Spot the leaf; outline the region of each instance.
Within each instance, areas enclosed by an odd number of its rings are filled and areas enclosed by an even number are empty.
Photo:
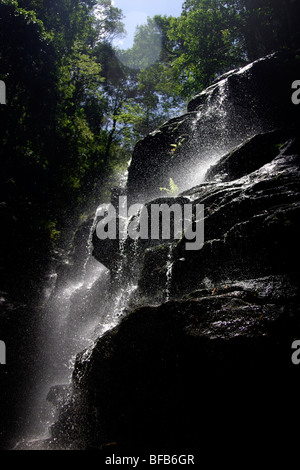
[[[168,188],[160,187],[160,191],[164,191],[168,193],[170,195],[175,197],[178,193],[179,189],[172,178],[171,177],[169,181],[170,186],[169,190]]]
[[[177,195],[179,190],[178,186],[175,183],[171,177],[170,180],[170,188],[171,192],[173,195]]]

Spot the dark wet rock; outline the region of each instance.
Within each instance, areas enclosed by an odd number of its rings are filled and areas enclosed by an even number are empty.
[[[111,270],[115,270],[118,257],[119,243],[117,239],[113,239],[107,238],[104,240],[100,240],[94,231],[93,240],[93,256],[101,263],[106,267]]]
[[[169,252],[169,246],[165,244],[152,248],[150,248],[145,251],[142,265],[142,270],[140,274],[138,289],[135,296],[136,301],[140,304],[144,304],[150,301],[154,304],[162,302],[166,299],[166,287],[167,269],[166,262]]]
[[[195,185],[203,179],[202,169],[215,156],[224,155],[249,138],[259,133],[272,131],[277,128],[289,130],[293,127],[296,131],[300,113],[291,100],[291,85],[298,73],[299,66],[296,53],[288,51],[270,55],[240,69],[228,73],[218,79],[218,81],[191,100],[185,114],[168,122],[139,142],[134,149],[128,177],[128,192],[134,202],[143,202],[159,196],[159,187],[168,187],[169,178],[173,178],[182,192],[191,186],[191,180]]]
[[[172,268],[170,291],[171,297],[178,297],[202,286],[207,279],[213,284],[235,279],[246,279],[281,273],[298,271],[298,263],[295,255],[297,251],[300,210],[300,195],[299,174],[300,156],[297,139],[290,139],[280,148],[276,147],[276,152],[271,138],[270,149],[270,162],[254,172],[232,182],[214,183],[205,183],[182,194],[192,199],[194,204],[205,204],[205,243],[201,250],[187,251],[185,237],[174,243],[170,255],[170,248],[148,251],[145,254],[137,295],[149,301],[162,298],[166,279],[166,266],[171,260]],[[243,161],[243,148],[248,155],[248,144],[238,149],[238,153]],[[278,153],[274,159],[274,153]]]
[[[172,120],[168,122],[136,144],[129,170],[128,185],[128,193],[132,202],[137,203],[143,203],[149,200],[160,196],[160,187],[169,187],[169,179],[174,177],[174,167],[180,163],[182,154],[188,146],[189,141],[191,138],[191,127],[197,114],[189,113]]]
[[[263,431],[271,424],[275,426],[271,435],[275,437],[280,423],[277,417],[284,418],[284,413],[274,409],[279,400],[284,400],[288,410],[287,396],[295,398],[296,390],[287,389],[298,376],[290,361],[290,347],[295,334],[300,333],[299,308],[299,286],[294,285],[294,296],[288,298],[277,291],[278,287],[291,281],[287,278],[266,278],[254,280],[246,285],[236,283],[213,293],[196,292],[188,299],[172,301],[156,307],[145,306],[134,311],[117,327],[98,340],[93,350],[78,355],[74,373],[74,387],[78,394],[77,404],[84,404],[85,422],[91,440],[88,444],[99,448],[101,443],[115,441],[122,448],[134,443],[135,448],[198,448],[199,441],[213,447],[209,437],[214,431],[217,421],[219,432],[224,433],[224,443],[228,442],[226,430],[231,421],[231,437],[239,440],[239,427],[246,423],[250,427],[259,421]],[[64,430],[63,436],[67,441],[82,436],[81,422],[72,414],[72,437]],[[278,387],[278,379],[284,381],[284,387]],[[59,437],[59,427],[52,437]]]
[[[295,254],[298,246],[299,194],[299,158],[297,139],[290,139],[279,149],[276,157],[256,171],[233,182],[208,183],[189,190],[184,196],[206,204],[206,241],[202,250],[189,252],[184,249],[184,239],[173,242],[173,259],[171,301],[165,302],[166,264],[170,251],[170,244],[149,247],[145,253],[136,302],[145,305],[134,310],[115,328],[98,339],[94,347],[78,355],[73,376],[73,401],[61,409],[61,418],[52,429],[52,438],[67,448],[74,445],[85,448],[100,448],[105,443],[116,442],[122,450],[134,445],[139,450],[181,448],[197,451],[201,440],[207,452],[214,447],[211,437],[217,424],[225,448],[233,438],[237,442],[252,442],[251,430],[259,421],[261,431],[277,442],[282,423],[286,423],[286,413],[292,412],[299,385],[299,375],[291,360],[291,344],[300,334],[300,277],[298,260]],[[229,422],[233,433],[227,436]]]
[[[174,212],[170,210],[175,203],[183,218],[184,214],[183,209],[184,205],[190,203],[190,199],[186,197],[165,197],[157,198],[144,204],[142,210],[136,212],[136,215],[132,216],[128,226],[133,226],[135,231],[139,232],[142,230],[141,225],[144,223],[140,220],[144,217],[145,237],[136,239],[131,238],[130,233],[125,240],[120,240],[118,229],[118,208],[116,211],[117,217],[116,224],[117,228],[116,239],[107,238],[103,240],[98,237],[96,230],[93,234],[93,256],[110,270],[113,279],[117,276],[120,263],[123,262],[123,268],[126,272],[127,278],[137,278],[138,272],[138,267],[141,263],[144,255],[148,249],[158,247],[167,241],[174,241],[175,237],[174,226]],[[157,237],[152,237],[152,223],[154,219],[152,216],[152,208],[155,206],[161,209],[168,216],[170,212],[170,235],[163,234],[160,226]],[[160,212],[159,219],[161,225],[162,212]]]
[[[287,133],[278,130],[263,134],[258,134],[249,139],[245,142],[220,159],[220,161],[209,169],[205,177],[205,181],[232,181],[250,173],[260,168],[265,164],[269,162],[278,155],[279,148],[287,139]]]
[[[205,241],[202,250],[187,251],[185,236],[174,240],[129,241],[122,249],[126,256],[126,272],[137,277],[138,288],[130,304],[132,308],[118,325],[96,340],[95,345],[77,356],[72,383],[73,391],[66,403],[62,404],[59,418],[52,428],[51,442],[64,448],[102,449],[106,444],[115,443],[118,449],[159,450],[164,452],[176,449],[201,453],[202,458],[211,457],[216,448],[226,451],[234,446],[247,452],[265,438],[272,443],[272,449],[281,444],[282,430],[289,426],[289,417],[294,416],[300,384],[299,372],[291,360],[293,340],[300,337],[300,274],[298,258],[300,207],[300,147],[298,134],[295,129],[297,109],[291,111],[290,88],[294,61],[272,56],[259,61],[243,70],[228,74],[194,100],[187,114],[166,124],[138,144],[135,151],[129,178],[130,195],[135,203],[134,197],[144,192],[148,206],[159,199],[148,200],[147,196],[168,177],[172,177],[170,164],[194,146],[194,166],[187,157],[186,164],[194,172],[202,156],[202,131],[208,125],[212,136],[214,119],[219,117],[220,91],[225,85],[230,117],[234,109],[235,119],[254,113],[244,131],[243,137],[233,120],[227,136],[232,144],[218,164],[210,169],[206,181],[191,185],[177,197],[163,199],[170,204],[205,204]],[[177,143],[185,138],[172,157],[169,152],[171,141]],[[95,240],[95,254],[105,252],[105,246]],[[197,112],[197,121],[186,139],[185,133]],[[272,93],[279,84],[284,85],[275,97]],[[107,257],[112,259],[114,248],[108,247]],[[263,129],[256,129],[256,119],[261,121]],[[208,116],[206,107],[210,103],[213,114]],[[215,136],[222,134],[219,127]]]

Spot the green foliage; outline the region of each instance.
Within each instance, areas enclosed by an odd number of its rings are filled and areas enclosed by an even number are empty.
[[[99,191],[99,186],[107,173],[113,171],[109,162],[113,146],[109,142],[110,134],[105,125],[108,99],[104,85],[105,78],[97,52],[98,44],[103,41],[105,28],[105,41],[114,36],[114,31],[122,31],[120,10],[114,8],[110,0],[99,1],[85,0],[24,0],[14,1],[0,0],[0,39],[1,79],[5,81],[7,88],[7,106],[1,106],[0,113],[2,119],[0,147],[3,166],[1,186],[2,199],[18,212],[26,200],[35,210],[35,217],[30,220],[33,230],[37,231],[42,219],[46,221],[41,224],[52,240],[55,240],[67,213],[71,214],[79,204],[87,204],[87,198],[93,198]],[[101,21],[92,14],[97,3],[102,9]],[[54,231],[47,228],[47,221],[56,221],[58,228]]]
[[[174,182],[172,178],[170,178],[169,183],[169,188],[165,188],[161,187],[160,190],[160,191],[164,191],[166,192],[168,196],[176,197],[178,195],[179,189],[177,185]]]
[[[170,145],[171,149],[170,150],[170,154],[172,158],[181,151],[180,150],[180,149],[184,141],[185,141],[187,137],[188,136],[184,135],[179,138],[177,143],[173,143]]]
[[[167,31],[172,18],[157,16],[148,19],[147,24],[137,27],[133,47],[125,52],[118,51],[117,56],[123,62],[119,65],[125,78],[122,96],[125,98],[118,109],[117,121],[119,125],[119,135],[124,139],[126,147],[132,150],[135,143],[152,131],[183,108],[183,99],[174,93],[173,83],[169,81],[170,76],[169,72],[170,60],[168,49],[170,42],[167,38]]]
[[[95,7],[93,19],[94,27],[97,32],[97,42],[110,42],[116,37],[124,33],[124,26],[121,20],[123,16],[121,10],[113,6],[113,4],[111,0],[94,1]]]
[[[173,18],[168,34],[169,38],[177,43],[178,47],[173,50],[175,55],[172,65],[172,71],[173,79],[176,84],[176,93],[189,98],[194,94],[210,84],[215,77],[233,67],[243,63],[243,45],[239,33],[239,18],[235,9],[231,7],[232,2],[228,2],[217,0],[203,0],[192,2],[185,2],[181,18]]]
[[[76,211],[83,213],[88,199],[97,203],[102,193],[109,197],[110,188],[118,183],[120,176],[125,170],[135,143],[171,117],[182,112],[187,100],[208,85],[220,74],[281,47],[299,47],[299,2],[277,0],[185,0],[180,18],[156,15],[137,28],[133,47],[125,52],[116,54],[112,45],[112,38],[123,33],[122,12],[114,7],[111,0],[0,0],[0,80],[5,80],[7,91],[7,106],[0,106],[1,128],[0,150],[2,161],[1,184],[1,199],[18,214],[18,220],[31,225],[34,232],[42,232],[55,241],[67,216],[76,219]],[[177,185],[170,178],[170,188],[160,188],[169,195],[178,193]],[[174,156],[180,150],[181,140],[171,144],[170,157]]]
[[[288,2],[280,0],[188,0],[183,3],[183,13],[177,18],[156,16],[153,20],[159,29],[162,40],[162,48],[159,60],[149,68],[141,71],[139,78],[141,86],[152,76],[153,95],[157,94],[166,103],[169,111],[172,107],[181,106],[182,100],[186,101],[206,87],[218,76],[231,69],[237,67],[257,58],[284,47],[299,47],[300,35],[296,20],[300,13],[300,2]]]

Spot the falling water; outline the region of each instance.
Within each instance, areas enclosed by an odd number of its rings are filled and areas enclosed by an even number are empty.
[[[239,96],[237,104],[232,101],[232,95],[233,91],[230,87],[230,78],[233,74],[237,77],[241,77],[239,88],[244,91],[244,96],[247,97],[247,81],[250,76],[253,65],[264,59],[258,59],[257,61],[238,70],[234,70],[227,73],[212,85],[202,92],[197,99],[201,104],[201,96],[203,99],[203,104],[198,105],[198,110],[191,126],[193,134],[190,143],[191,158],[189,162],[192,172],[186,171],[184,178],[184,182],[182,186],[182,190],[188,189],[205,181],[205,176],[210,166],[216,164],[220,158],[232,150],[242,142],[268,127],[268,123],[263,124],[259,110],[260,106],[258,97],[251,95],[251,108],[249,109],[243,102],[243,97]],[[179,172],[178,179],[183,177]]]
[[[119,322],[124,315],[128,303],[137,288],[137,281],[128,277],[127,268],[127,238],[119,238],[118,243],[118,259],[116,273],[114,277],[114,286],[116,286],[116,290],[114,294],[114,300],[107,315],[97,327],[97,335],[100,336],[113,327]],[[137,253],[137,241],[132,242],[133,248],[131,251],[131,256],[136,257]],[[130,217],[123,221],[124,225],[124,231],[127,232],[128,225],[130,221]]]
[[[196,130],[197,124],[200,119],[206,119],[211,118],[218,120],[218,126],[225,130],[226,128],[225,123],[225,119],[227,115],[227,111],[224,105],[225,105],[228,87],[228,82],[226,78],[225,78],[214,85],[213,85],[205,90],[206,95],[208,92],[208,98],[207,103],[204,109],[200,107],[193,122],[192,123],[191,130],[194,131]]]
[[[192,130],[196,137],[193,144],[197,149],[198,135],[197,128],[199,124],[207,122],[208,133],[213,131],[217,138],[211,135],[206,135],[206,132],[202,130],[201,138],[205,141],[205,145],[202,151],[202,156],[201,161],[196,164],[193,168],[193,173],[189,177],[188,183],[190,188],[191,187],[204,181],[205,174],[210,166],[214,164],[229,150],[228,143],[228,111],[226,105],[226,101],[228,89],[228,81],[226,78],[206,90],[209,94],[206,106],[198,111],[192,125]]]
[[[135,282],[126,278],[126,239],[119,239],[119,262],[115,284],[118,290],[111,296],[111,280],[110,271],[93,257],[93,237],[97,224],[99,213],[99,206],[93,216],[87,235],[85,250],[85,255],[79,265],[74,269],[70,257],[61,264],[59,271],[51,273],[40,305],[41,315],[40,329],[37,333],[40,344],[40,354],[36,367],[36,386],[31,395],[27,412],[30,416],[25,432],[26,438],[21,437],[16,448],[34,446],[35,442],[49,437],[50,426],[54,423],[57,417],[57,410],[46,400],[52,386],[65,386],[70,384],[76,356],[81,351],[91,349],[95,341],[107,331],[117,325],[121,318],[128,302],[137,287]],[[126,170],[121,182],[126,185],[127,171]],[[134,242],[132,255],[134,256],[137,246]],[[126,228],[129,221],[125,220]]]
[[[169,246],[168,256],[167,254],[166,271],[166,284],[165,293],[166,301],[169,301],[170,299],[170,294],[172,278],[173,264],[173,247],[171,243]]]
[[[99,289],[107,289],[109,282],[108,270],[92,257],[92,237],[97,219],[97,210],[89,231],[87,243],[87,254],[77,276],[72,272],[72,266],[69,261],[65,262],[61,273],[51,273],[52,291],[48,285],[41,307],[41,320],[40,327],[37,333],[40,343],[40,356],[37,361],[36,386],[30,398],[30,422],[26,430],[26,442],[49,437],[49,427],[56,419],[56,412],[47,400],[47,396],[52,386],[69,384],[74,366],[75,357],[78,352],[92,345],[96,338],[94,334],[95,328],[101,318],[105,309],[105,295],[103,295],[104,301],[98,305],[95,296]]]
[[[125,312],[129,302],[137,287],[138,268],[136,277],[128,276],[127,269],[128,256],[138,259],[138,241],[132,241],[129,256],[127,239],[119,238],[118,264],[114,281],[114,290],[111,295],[111,281],[109,271],[92,256],[93,246],[93,234],[97,225],[98,213],[97,209],[91,222],[86,243],[86,255],[76,276],[72,271],[72,267],[67,262],[64,266],[63,274],[51,273],[51,286],[47,288],[43,301],[41,328],[38,334],[41,344],[41,357],[38,362],[37,385],[31,397],[34,407],[31,412],[33,418],[27,431],[27,440],[45,438],[51,423],[55,421],[55,413],[46,398],[51,386],[70,384],[76,354],[84,350],[90,350],[97,338],[118,324]],[[212,123],[215,123],[216,137],[208,136],[204,133],[200,137],[207,144],[201,147],[203,154],[201,159],[197,158],[197,164],[190,166],[193,174],[179,175],[180,179],[186,179],[186,190],[202,182],[209,166],[215,163],[229,148],[227,135],[229,126],[227,112],[227,94],[228,80],[225,78],[205,91],[208,95],[207,105],[198,112],[190,130],[193,135],[192,146],[197,149],[197,129],[200,122],[207,122],[207,129],[212,133]],[[173,269],[173,247],[170,243],[166,266],[165,300],[170,300]],[[122,177],[122,186],[126,186],[128,169]],[[124,222],[128,228],[129,219]]]
[[[88,238],[87,243],[87,256],[83,266],[83,279],[86,277],[88,265],[91,261],[93,258],[92,259],[93,245],[92,241],[93,237],[93,234],[96,228],[98,218],[98,214],[99,208],[97,208],[95,212],[92,224],[90,229]]]

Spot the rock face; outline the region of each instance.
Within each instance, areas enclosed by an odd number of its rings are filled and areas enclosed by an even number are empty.
[[[161,240],[146,245],[140,242],[135,252],[142,264],[138,280],[138,288],[132,301],[132,311],[114,328],[96,341],[94,347],[78,355],[73,376],[73,394],[60,409],[60,417],[52,429],[52,437],[47,444],[50,448],[85,449],[141,450],[180,451],[199,453],[206,459],[216,449],[226,453],[232,444],[248,453],[249,449],[272,442],[272,449],[282,442],[282,429],[289,429],[288,417],[297,414],[296,406],[299,387],[299,370],[291,361],[293,340],[300,338],[300,274],[298,258],[298,229],[300,217],[300,141],[296,130],[299,125],[299,108],[290,109],[290,81],[285,90],[279,89],[276,100],[271,92],[286,75],[289,81],[293,60],[280,63],[274,56],[254,63],[243,71],[236,71],[222,78],[232,91],[225,99],[234,103],[234,110],[239,105],[251,112],[253,96],[266,105],[255,108],[257,123],[260,117],[265,126],[267,115],[273,117],[262,131],[249,133],[247,129],[241,141],[208,169],[203,182],[184,191],[170,201],[180,204],[187,200],[205,205],[205,244],[198,252],[185,250],[185,237],[165,243]],[[197,130],[191,124],[192,116],[207,105],[207,99],[221,90],[219,81],[193,100],[186,115],[170,122],[138,144],[135,150],[128,186],[136,196],[145,183],[145,196],[151,193],[162,168],[168,168],[169,156],[164,160],[175,127],[178,136],[189,133],[185,145],[194,140]],[[248,95],[238,87],[244,80],[249,80]],[[141,163],[152,147],[151,163]],[[242,134],[232,126],[227,130],[233,135]],[[258,84],[262,85],[261,91],[256,92]],[[271,80],[275,73],[275,85]]]
[[[128,178],[128,192],[135,202],[144,202],[159,196],[159,188],[167,186],[171,177],[182,191],[198,183],[204,175],[206,166],[213,158],[217,159],[243,142],[249,137],[278,128],[291,128],[297,118],[297,110],[291,100],[291,85],[298,75],[299,61],[296,54],[286,52],[271,55],[258,60],[239,70],[235,70],[220,77],[218,81],[198,95],[188,104],[186,113],[166,123],[137,144],[134,150]]]
[[[200,251],[185,251],[185,238],[174,245],[172,255],[173,260],[171,290],[172,296],[180,296],[200,287],[209,282],[212,289],[219,283],[225,284],[232,279],[246,279],[298,270],[298,263],[294,255],[297,251],[299,216],[299,141],[292,139],[282,146],[277,157],[276,157],[257,171],[229,183],[208,183],[186,192],[185,196],[193,197],[194,202],[204,203],[206,212],[205,223],[205,245]],[[140,279],[141,295],[146,295],[150,289],[151,298],[155,297],[151,278],[153,273],[152,258],[156,258],[156,252],[147,253],[145,261],[150,267],[144,266],[144,278]],[[248,142],[245,143],[245,152],[248,153]],[[229,160],[225,157],[226,169]],[[269,152],[272,159],[272,145]],[[241,147],[236,151],[240,153]]]

